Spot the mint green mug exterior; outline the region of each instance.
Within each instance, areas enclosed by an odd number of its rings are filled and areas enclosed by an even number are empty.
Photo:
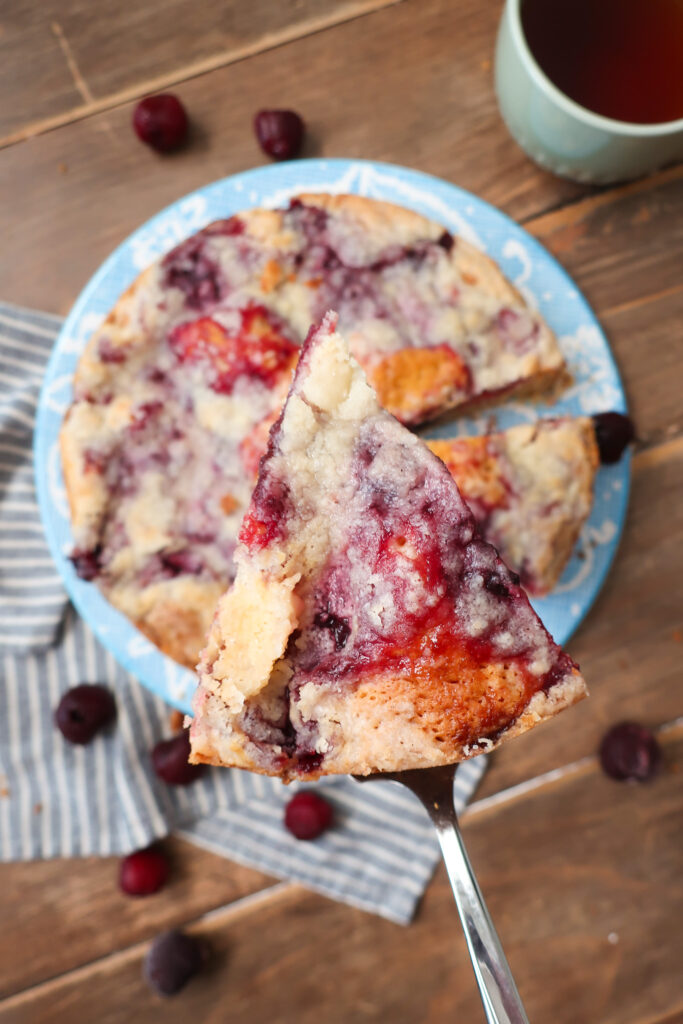
[[[557,174],[580,182],[602,184],[631,179],[647,173],[683,157],[683,118],[659,124],[637,124],[622,122],[593,113],[565,96],[543,72],[530,51],[523,33],[520,14],[520,0],[506,0],[499,28],[495,61],[495,84],[500,112],[511,134],[525,152],[540,165]]]

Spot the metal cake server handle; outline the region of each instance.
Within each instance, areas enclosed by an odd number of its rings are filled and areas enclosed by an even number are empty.
[[[435,827],[463,928],[488,1024],[529,1024],[509,966],[473,871],[460,833],[453,797],[454,777],[457,765],[392,773],[380,773],[364,777],[355,776],[358,782],[391,780],[409,788],[423,804]]]

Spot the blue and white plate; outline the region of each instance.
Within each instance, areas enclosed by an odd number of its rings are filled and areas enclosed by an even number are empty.
[[[497,423],[503,427],[553,413],[589,414],[605,410],[625,411],[625,396],[616,366],[597,319],[567,274],[537,241],[501,212],[470,193],[426,174],[396,166],[372,162],[333,159],[297,161],[255,169],[206,186],[176,202],[142,226],[114,251],[85,287],[64,324],[48,366],[37,415],[35,454],[38,497],[49,546],[75,607],[117,659],[155,693],[185,711],[195,684],[193,674],[163,655],[99,594],[97,588],[78,579],[67,556],[73,545],[58,448],[58,434],[63,414],[71,402],[73,373],[85,343],[121,294],[147,265],[207,223],[254,206],[280,207],[299,192],[354,193],[401,204],[432,218],[486,251],[555,330],[575,381],[555,405],[513,402],[495,411]],[[555,640],[564,645],[587,613],[601,587],[616,551],[624,520],[628,495],[630,460],[626,455],[619,464],[599,470],[594,506],[574,555],[554,593],[533,603]],[[458,420],[457,433],[482,433],[490,417]],[[430,432],[453,434],[453,425]]]

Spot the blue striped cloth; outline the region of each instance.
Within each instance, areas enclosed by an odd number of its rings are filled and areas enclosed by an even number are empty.
[[[39,858],[121,854],[142,847],[172,831],[219,854],[278,877],[290,879],[330,896],[402,923],[409,922],[439,857],[432,829],[422,808],[410,794],[391,784],[362,786],[345,777],[320,782],[335,810],[335,827],[314,842],[298,842],[282,828],[283,808],[297,786],[285,788],[278,781],[237,771],[211,769],[203,779],[187,788],[166,787],[151,771],[149,750],[170,731],[168,707],[120,667],[70,607],[44,541],[33,485],[32,430],[43,369],[61,323],[59,318],[0,304],[0,719],[0,859],[7,861]],[[65,689],[82,682],[103,682],[115,690],[118,710],[117,726],[85,747],[68,745],[53,725],[52,713]],[[461,766],[456,777],[456,802],[461,810],[473,792],[486,766],[482,757]]]

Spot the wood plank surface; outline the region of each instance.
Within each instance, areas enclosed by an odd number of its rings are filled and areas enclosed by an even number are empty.
[[[161,893],[143,899],[123,895],[118,886],[119,858],[89,858],[72,861],[58,860],[4,865],[0,868],[2,921],[10,940],[1,942],[0,971],[0,999],[141,940],[146,940],[168,927],[234,902],[275,883],[266,875],[216,856],[175,837],[160,844],[170,862],[169,882]]]
[[[626,304],[602,315],[602,323],[611,346],[626,388],[630,410],[641,446],[649,446],[679,435],[683,430],[683,276],[682,271],[682,287],[645,301]],[[683,250],[679,256],[683,268]]]
[[[472,814],[464,827],[465,839],[531,1020],[561,1024],[652,1024],[683,1012],[683,976],[680,971],[680,921],[683,914],[683,890],[680,885],[680,787],[683,747],[680,730],[666,737],[666,771],[648,786],[628,786],[604,778],[593,762],[550,785],[486,813]],[[397,1024],[442,1024],[443,1020],[478,1021],[483,1016],[445,873],[440,869],[414,925],[407,930],[292,887],[279,888],[276,895],[208,916],[190,928],[212,944],[214,967],[174,1000],[161,1001],[147,991],[140,975],[145,945],[135,946],[0,1003],[0,1022],[19,1024],[66,1024],[95,1018],[101,1024],[150,1022],[162,1014],[168,1024],[192,1019],[212,1024],[249,1020],[253,1024],[308,1024],[368,1021]]]
[[[204,0],[200,8],[191,0],[99,0],[95,5],[76,0],[43,0],[38,4],[25,0],[6,0],[0,12],[0,93],[13,99],[0,105],[0,146],[144,93],[165,88],[171,84],[399,0],[253,0]]]
[[[618,309],[631,310],[648,297],[683,289],[683,165],[661,173],[649,181],[645,180],[593,196],[537,219],[525,225],[566,267],[595,309],[601,313]],[[679,352],[683,350],[683,332],[673,329],[672,344]]]
[[[499,205],[518,218],[529,217],[587,191],[548,174],[529,161],[504,130],[496,106],[490,67],[498,14],[497,5],[474,0],[405,0],[398,4],[184,82],[177,89],[194,123],[194,139],[185,151],[162,158],[139,143],[130,127],[132,104],[126,104],[0,150],[0,216],[9,244],[0,253],[1,293],[16,302],[55,312],[66,312],[85,282],[118,242],[165,205],[205,183],[265,162],[252,133],[252,116],[261,106],[288,105],[299,111],[310,126],[306,155],[361,157],[402,163],[445,177]],[[54,257],[68,250],[68,259]]]

